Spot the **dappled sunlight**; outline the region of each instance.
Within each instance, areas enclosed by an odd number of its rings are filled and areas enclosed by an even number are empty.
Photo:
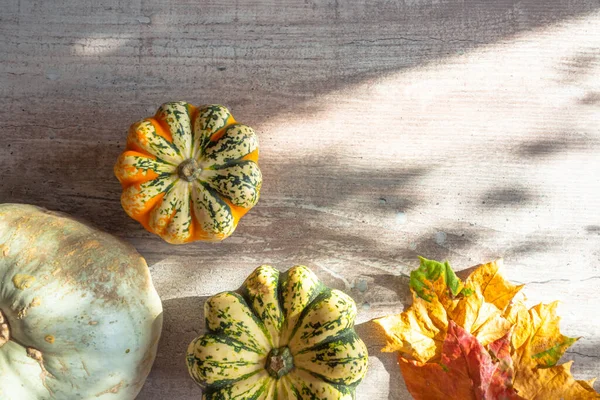
[[[528,284],[527,296],[532,303],[561,299],[564,331],[569,335],[583,337],[566,356],[576,360],[575,372],[589,378],[598,374],[597,351],[590,350],[599,328],[597,321],[582,316],[596,314],[594,304],[586,303],[590,286],[599,278],[600,270],[592,261],[600,257],[596,230],[588,228],[600,202],[600,108],[594,100],[600,90],[600,13],[545,27],[429,65],[409,69],[359,83],[312,100],[309,115],[298,121],[284,114],[261,124],[266,183],[262,204],[270,210],[290,210],[290,226],[299,226],[298,232],[311,232],[310,240],[296,239],[295,243],[308,248],[312,267],[336,279],[337,285],[350,293],[361,307],[360,322],[369,320],[394,307],[401,309],[404,298],[391,287],[353,273],[350,264],[395,277],[417,264],[416,255],[449,260],[459,269],[502,256],[506,261],[508,279]],[[370,289],[362,292],[356,284],[363,278]],[[296,236],[293,230],[282,235]]]
[[[600,201],[600,137],[598,133],[600,80],[600,13],[596,12],[515,34],[497,42],[483,43],[464,52],[355,79],[349,84],[318,90],[290,109],[282,109],[267,115],[254,116],[261,143],[261,165],[265,177],[261,200],[229,240],[216,245],[172,248],[145,233],[130,239],[149,260],[158,292],[174,314],[180,305],[187,311],[199,301],[193,299],[236,288],[258,264],[269,263],[282,270],[300,262],[314,269],[328,285],[348,292],[360,306],[359,323],[403,308],[407,295],[398,291],[399,279],[417,263],[417,255],[450,260],[457,269],[504,256],[509,280],[529,282],[527,296],[534,302],[561,299],[564,304],[563,323],[567,334],[584,337],[568,356],[574,357],[595,340],[592,334],[600,329],[596,321],[580,317],[594,312],[577,293],[587,291],[600,270],[588,261],[599,255],[595,227],[600,221],[589,220]],[[128,44],[115,39],[101,37],[85,39],[72,48],[81,57],[116,54]],[[180,338],[180,322],[190,338],[198,320],[176,321],[166,337]],[[576,364],[579,373],[592,377],[598,366],[582,356]],[[173,375],[164,367],[154,374],[157,383]],[[379,364],[367,379],[383,379],[386,375]],[[564,277],[572,265],[577,274]],[[159,390],[150,384],[147,394]],[[167,355],[159,365],[169,364]],[[173,373],[183,379],[184,371]]]
[[[130,38],[125,38],[118,36],[98,36],[96,37],[89,37],[80,39],[75,43],[73,44],[72,49],[75,55],[82,56],[102,56],[114,53],[126,43],[130,42]]]
[[[285,115],[263,123],[261,128],[265,133],[262,143],[267,159],[288,162],[283,166],[275,166],[277,185],[267,185],[262,203],[272,206],[291,202],[290,197],[305,199],[294,203],[294,207],[323,215],[314,224],[360,224],[364,231],[381,229],[374,241],[407,248],[425,235],[442,248],[448,245],[436,240],[432,222],[442,232],[447,226],[459,229],[472,225],[487,231],[480,243],[499,256],[518,246],[523,238],[548,234],[580,235],[591,212],[600,202],[598,183],[600,169],[598,123],[600,108],[581,101],[600,90],[600,13],[596,13],[538,28],[492,45],[482,46],[468,53],[363,82],[315,99],[310,107],[315,111],[304,119],[291,122]],[[560,266],[573,257],[565,249],[547,247],[544,256]],[[336,177],[331,203],[324,203],[323,191],[327,174]],[[582,260],[598,249],[575,238],[572,242],[590,251],[579,255]],[[583,53],[586,64],[573,73],[574,63]],[[461,250],[466,259],[472,259],[479,252],[466,248]],[[378,159],[377,170],[373,169],[373,159]],[[405,232],[399,241],[396,231]],[[317,198],[309,192],[321,193]],[[429,249],[417,248],[421,253]]]
[[[168,388],[170,395],[174,400],[186,395],[193,395],[201,399],[202,392],[199,386],[189,378],[185,360],[187,345],[204,330],[204,304],[207,298],[202,296],[192,296],[188,297],[183,294],[177,298],[171,299],[163,299],[164,315],[162,336],[159,345],[156,358],[151,377],[144,386],[138,397],[139,399],[156,398],[162,398],[164,389]]]
[[[259,264],[269,264],[283,271],[298,263],[309,266],[327,286],[347,292],[358,305],[357,325],[372,353],[371,368],[357,398],[409,399],[393,355],[378,353],[381,342],[367,320],[403,310],[410,300],[406,275],[418,264],[417,256],[450,261],[457,270],[504,256],[508,280],[525,283],[531,303],[561,299],[564,333],[583,337],[566,356],[574,359],[578,379],[600,375],[599,322],[593,298],[600,276],[600,192],[600,8],[596,2],[497,1],[313,2],[208,2],[197,7],[189,2],[81,2],[68,0],[57,5],[37,1],[8,5],[1,18],[7,39],[0,44],[5,60],[0,65],[4,105],[0,110],[11,138],[1,148],[3,201],[35,204],[77,215],[133,244],[148,261],[155,286],[163,301],[165,322],[157,362],[140,398],[198,399],[200,391],[185,370],[185,346],[204,329],[203,306],[209,295],[237,288]],[[148,232],[125,214],[119,201],[121,190],[112,168],[124,145],[130,123],[152,114],[158,105],[169,100],[225,104],[242,123],[255,127],[260,139],[260,164],[264,179],[260,200],[225,242],[172,246]]]
[[[489,146],[491,138],[495,147],[508,150],[516,139],[538,138],[538,135],[554,133],[551,128],[582,130],[581,135],[595,133],[592,117],[599,115],[600,110],[577,106],[600,88],[597,77],[600,72],[600,13],[594,13],[574,20],[542,27],[496,44],[481,46],[465,54],[440,59],[433,63],[370,79],[309,101],[312,114],[305,119],[291,122],[288,114],[263,123],[265,131],[298,133],[294,135],[277,134],[287,138],[286,147],[274,148],[274,152],[303,152],[321,150],[335,143],[337,154],[347,157],[362,156],[369,150],[378,150],[377,156],[417,159],[422,155],[414,151],[427,146],[432,156],[448,155],[448,150],[464,150],[465,144],[455,138],[473,135],[466,149],[480,149],[482,144]],[[586,54],[585,68],[574,68],[572,64],[580,58],[582,53]],[[319,141],[306,142],[306,134],[320,132]],[[565,112],[576,126],[551,126],[555,123],[565,124]],[[348,140],[348,132],[353,134],[354,140]],[[502,131],[502,138],[493,136]],[[577,117],[587,117],[580,122]]]

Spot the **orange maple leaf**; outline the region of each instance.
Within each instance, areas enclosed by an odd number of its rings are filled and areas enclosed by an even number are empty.
[[[563,354],[578,339],[568,337],[560,333],[556,311],[557,302],[546,305],[540,304],[528,310],[522,300],[515,300],[515,295],[524,287],[512,284],[504,279],[501,272],[502,260],[477,266],[463,283],[447,264],[421,258],[421,266],[411,273],[410,288],[413,295],[413,304],[401,314],[389,316],[374,321],[384,329],[388,342],[383,351],[389,352],[398,351],[401,369],[408,388],[415,397],[412,388],[420,387],[418,381],[447,378],[448,374],[431,378],[428,374],[442,367],[447,341],[458,335],[456,325],[465,332],[461,337],[471,337],[497,359],[498,345],[500,340],[510,341],[511,374],[501,376],[510,376],[510,383],[494,387],[514,388],[517,394],[525,399],[600,399],[600,394],[593,389],[593,381],[576,381],[570,373],[571,362],[556,365]],[[467,390],[477,390],[477,380],[456,378],[455,387]],[[500,398],[496,397],[448,397],[445,391],[446,398]],[[478,347],[470,341],[470,348]]]
[[[514,386],[523,397],[530,399],[546,399],[551,398],[574,399],[598,399],[600,396],[592,387],[593,382],[579,381],[575,380],[570,372],[572,361],[559,365],[557,363],[567,349],[576,342],[578,338],[571,338],[561,334],[559,328],[559,318],[556,314],[557,301],[550,304],[539,304],[528,310],[522,302],[516,302],[507,308],[505,316],[514,326],[511,342],[512,346],[512,356],[515,367],[515,373]]]
[[[424,363],[399,357],[399,364],[408,389],[412,396],[417,400],[436,400],[493,399],[518,400],[522,399],[512,387],[512,360],[509,353],[509,340],[507,335],[490,344],[493,351],[488,352],[475,337],[450,320],[447,334],[444,343],[440,363]]]
[[[492,298],[496,300],[501,299],[500,306],[505,303],[507,295],[499,296],[492,294],[500,291],[487,289],[502,288],[504,292],[517,293],[520,288],[500,281],[501,276],[498,271],[500,263],[492,263],[484,265],[489,273],[477,272],[464,283],[455,275],[448,263],[441,263],[421,258],[421,266],[411,273],[410,286],[413,297],[413,303],[405,312],[375,320],[386,332],[388,344],[382,351],[389,352],[398,351],[407,358],[424,362],[439,359],[443,342],[448,328],[448,320],[452,320],[472,334],[484,345],[488,344],[504,336],[510,329],[511,324],[503,317],[503,310],[487,300]]]

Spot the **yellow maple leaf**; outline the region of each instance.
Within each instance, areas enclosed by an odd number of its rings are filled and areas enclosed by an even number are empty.
[[[511,323],[504,318],[501,311],[497,307],[490,303],[486,302],[478,287],[474,287],[471,295],[458,302],[457,306],[450,313],[450,319],[454,321],[460,326],[477,338],[481,344],[486,345],[504,336],[511,329]]]
[[[486,296],[504,307],[506,301],[510,301],[520,288],[505,281],[499,272],[501,264],[496,262],[482,265],[463,283],[454,273],[447,262],[441,263],[421,258],[420,268],[411,273],[410,288],[413,295],[413,304],[403,313],[374,320],[385,330],[388,342],[383,351],[388,352],[398,351],[406,358],[424,362],[437,360],[441,354],[441,350],[448,327],[448,319],[453,321],[477,338],[481,344],[486,345],[504,336],[510,329],[511,325],[503,316],[503,311],[494,304],[486,302]]]
[[[466,281],[467,286],[479,287],[482,294],[486,302],[494,305],[500,310],[504,310],[515,296],[522,288],[525,285],[515,285],[506,280],[502,275],[503,265],[503,260],[501,259],[485,264],[481,264],[474,267],[475,269],[469,276]]]
[[[426,362],[435,358],[441,354],[441,350],[448,327],[448,320],[446,311],[440,301],[435,297],[428,301],[421,298],[413,290],[413,304],[405,312],[375,320],[385,331],[388,342],[382,351],[387,352],[399,351],[404,357],[422,362]]]
[[[564,335],[560,332],[559,325],[560,318],[556,314],[557,301],[549,304],[539,304],[524,312],[525,306],[520,300],[507,309],[506,318],[515,326],[512,336],[512,341],[513,347],[517,353],[522,353],[525,351],[524,346],[526,346],[536,364],[541,367],[550,367],[555,365],[569,347],[576,342],[578,338],[571,338]]]
[[[524,285],[513,285],[502,277],[502,260],[477,266],[463,283],[455,274],[447,263],[441,263],[421,258],[421,266],[410,275],[410,287],[413,297],[413,304],[400,314],[373,320],[385,330],[388,343],[382,351],[391,352],[398,351],[401,359],[412,360],[420,364],[440,362],[442,348],[451,320],[475,338],[484,347],[510,333],[510,353],[514,366],[514,387],[524,399],[600,399],[600,395],[593,388],[593,381],[576,381],[570,373],[571,362],[556,365],[564,353],[577,340],[561,334],[559,328],[559,319],[556,313],[557,303],[539,304],[528,310],[522,300],[513,300]]]
[[[526,345],[524,352],[513,355],[514,367],[514,379],[513,386],[522,398],[533,400],[562,399],[575,399],[579,400],[600,399],[600,394],[595,391],[592,385],[594,381],[579,381],[575,380],[570,371],[573,361],[568,362],[548,368],[544,368],[537,365]]]
[[[484,346],[504,336],[510,329],[511,323],[504,318],[503,311],[524,285],[514,285],[504,279],[501,272],[503,265],[502,259],[488,263],[476,266],[474,271],[466,278],[465,289],[471,294],[454,305],[454,309],[449,312],[450,318],[478,339]]]
[[[524,398],[531,399],[563,398],[568,399],[599,399],[600,395],[594,391],[592,385],[593,381],[589,382],[575,380],[570,372],[572,361],[560,365],[556,364],[566,351],[577,339],[563,335],[558,328],[560,319],[556,314],[556,309],[558,302],[547,304],[539,304],[527,310],[523,302],[519,301],[506,308],[505,317],[514,325],[511,340],[515,376],[513,385]]]

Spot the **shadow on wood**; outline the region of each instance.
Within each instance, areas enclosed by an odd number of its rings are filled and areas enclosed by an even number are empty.
[[[372,321],[369,321],[358,325],[355,328],[357,332],[366,345],[368,350],[370,359],[376,358],[382,364],[389,375],[389,391],[388,400],[410,399],[411,397],[407,390],[398,365],[397,358],[397,353],[382,353],[381,350],[386,344],[386,339],[382,328]]]
[[[202,398],[202,391],[189,375],[186,364],[186,358],[187,348],[193,339],[204,333],[205,324],[204,317],[204,303],[207,297],[185,297],[163,301],[163,330],[155,363],[147,381],[138,397],[139,400],[150,398],[164,398],[164,393],[169,393],[170,398],[180,400],[189,400]]]

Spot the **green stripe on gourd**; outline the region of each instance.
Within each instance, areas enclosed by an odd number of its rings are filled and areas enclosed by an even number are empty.
[[[173,138],[173,145],[178,149],[179,153],[184,159],[188,159],[192,157],[192,126],[190,105],[186,102],[180,101],[166,103],[160,106],[156,114],[156,119],[166,124]]]
[[[254,312],[263,322],[268,334],[273,347],[278,349],[279,345],[279,335],[283,320],[283,313],[280,305],[278,299],[277,289],[279,284],[279,271],[268,265],[264,265],[257,268],[246,280],[242,286],[241,292],[247,302]]]
[[[150,214],[149,224],[154,231],[167,237],[172,240],[182,240],[188,237],[192,223],[189,200],[190,196],[190,190],[188,185],[178,184],[174,184],[165,195],[162,201],[158,206],[154,208]]]
[[[318,296],[303,312],[299,322],[292,334],[289,346],[293,353],[295,353],[305,348],[313,346],[321,342],[337,336],[343,331],[353,327],[357,311],[354,301],[346,294],[338,290],[333,290],[327,289]]]
[[[354,397],[354,386],[349,387],[331,384],[321,380],[308,372],[298,369],[297,369],[289,374],[292,384],[293,390],[298,399],[307,400],[352,400]]]
[[[230,200],[235,206],[248,207],[253,206],[258,202],[260,189],[262,182],[262,176],[257,164],[250,160],[244,160],[218,169],[206,172],[203,178],[213,188],[219,193]]]
[[[128,213],[132,213],[134,214],[145,208],[146,203],[156,197],[171,189],[172,185],[174,185],[177,179],[175,175],[161,175],[153,180],[137,185],[130,186],[123,191],[121,201]]]
[[[353,399],[356,387],[365,375],[368,363],[368,353],[365,345],[353,329],[356,307],[352,299],[338,290],[326,288],[310,270],[303,266],[295,266],[285,273],[281,274],[271,266],[264,265],[257,268],[246,280],[238,292],[225,292],[212,297],[207,302],[205,310],[209,332],[227,336],[239,346],[243,344],[260,358],[261,374],[267,374],[264,383],[253,376],[239,378],[239,372],[234,369],[216,384],[209,384],[205,392],[206,399],[240,399],[252,398],[268,400],[278,399],[343,400]],[[192,377],[201,384],[206,378],[194,370],[196,358],[192,352],[188,353],[188,365]],[[223,374],[229,366],[225,364]]]
[[[219,196],[217,192],[204,182],[196,181],[192,191],[192,197],[195,215],[203,230],[213,233],[228,235],[235,229],[235,223],[230,208]]]
[[[212,136],[226,126],[233,118],[229,110],[222,106],[218,105],[211,105],[200,108],[194,121],[193,144],[193,152],[194,158],[199,158],[204,155],[204,151]]]
[[[133,145],[162,160],[173,165],[178,165],[186,158],[184,158],[175,144],[167,140],[162,136],[157,133],[157,129],[149,118],[135,124],[131,127],[127,141],[128,141],[128,145]]]
[[[320,343],[311,348],[302,350],[293,356],[296,367],[303,369],[320,378],[330,383],[347,386],[359,382],[361,378],[366,372],[368,361],[368,354],[366,346],[353,329],[347,329],[342,335],[323,343]]]
[[[217,165],[223,165],[238,160],[251,153],[258,148],[258,139],[253,129],[248,126],[239,124],[234,124],[226,128],[225,133],[216,141],[210,141],[204,149],[204,157],[210,162]]]
[[[295,266],[282,275],[280,279],[280,303],[285,316],[284,324],[281,335],[281,345],[288,345],[292,332],[294,332],[302,312],[325,288],[313,272],[304,266]]]
[[[275,390],[273,394],[272,392],[272,397],[268,397],[268,400],[279,399],[294,399],[296,398],[293,391],[292,384],[290,379],[290,375],[288,374],[277,380],[273,379],[275,383]]]
[[[205,316],[208,329],[214,332],[229,336],[245,344],[259,354],[266,355],[270,346],[270,344],[265,334],[265,329],[263,323],[254,315],[241,295],[234,292],[224,292],[210,298],[205,305]]]
[[[176,167],[159,159],[153,159],[146,156],[138,155],[134,155],[129,153],[125,153],[119,158],[115,171],[119,180],[127,180],[140,175],[140,172],[144,176],[156,174],[158,175],[167,174],[171,174],[175,172]]]
[[[266,396],[274,385],[274,383],[264,371],[262,371],[245,379],[221,388],[217,390],[213,388],[204,392],[203,399],[208,400],[259,400],[266,399]]]
[[[192,364],[195,378],[204,385],[211,385],[214,387],[220,387],[228,385],[237,380],[263,370],[263,366],[262,362],[263,357],[240,342],[222,335],[209,334],[210,333],[194,340],[189,348],[187,360],[188,364]]]

